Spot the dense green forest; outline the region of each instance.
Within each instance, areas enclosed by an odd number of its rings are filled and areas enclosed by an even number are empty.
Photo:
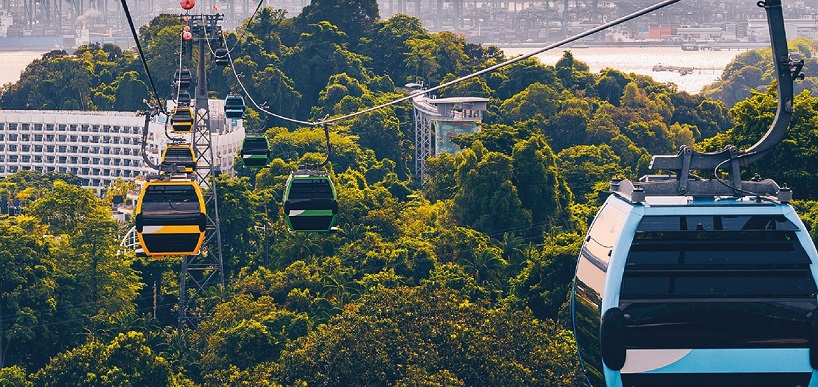
[[[607,69],[594,74],[567,51],[554,67],[530,58],[443,90],[441,96],[477,96],[491,98],[481,133],[457,138],[464,151],[427,160],[428,183],[421,192],[409,167],[414,163],[412,104],[400,104],[342,121],[330,129],[335,152],[328,166],[340,199],[338,234],[288,234],[280,207],[286,176],[300,163],[323,158],[323,130],[298,127],[251,110],[246,126],[269,136],[276,159],[265,169],[216,178],[227,286],[198,295],[195,314],[206,317],[194,328],[176,331],[180,259],[141,259],[117,246],[131,224],[118,224],[110,215],[110,197],[98,198],[69,175],[21,171],[0,181],[0,209],[7,214],[9,205],[22,207],[24,215],[0,217],[0,385],[20,386],[115,385],[227,385],[578,386],[580,373],[570,321],[568,297],[582,236],[606,193],[611,176],[636,177],[646,173],[651,154],[673,154],[683,143],[704,150],[721,149],[726,143],[746,148],[767,131],[776,107],[768,49],[743,53],[723,72],[722,80],[700,95],[690,95],[644,76]],[[497,48],[468,44],[461,35],[425,32],[418,19],[402,15],[379,21],[375,0],[316,0],[295,18],[267,7],[227,38],[237,72],[255,100],[277,114],[302,119],[341,115],[404,96],[407,92],[396,85],[419,81],[432,86],[506,60]],[[140,110],[149,95],[147,78],[135,54],[110,45],[90,45],[70,54],[54,50],[28,67],[19,82],[2,86],[2,109],[67,109]],[[757,173],[792,186],[804,220],[815,234],[818,217],[818,100],[805,88],[798,94],[789,137],[771,155],[744,173]],[[163,98],[170,98],[170,80],[178,58],[180,22],[177,15],[162,15],[139,30],[147,61]],[[214,98],[241,91],[231,69],[208,64],[208,76]],[[818,69],[809,44],[792,42],[807,60],[807,75]],[[107,191],[112,196],[128,186],[121,182]]]

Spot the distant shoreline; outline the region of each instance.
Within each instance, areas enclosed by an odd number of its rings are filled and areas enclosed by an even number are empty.
[[[647,48],[654,47],[681,47],[683,43],[679,42],[662,42],[640,41],[634,41],[632,42],[583,42],[579,44],[575,42],[561,46],[561,48],[572,49],[581,49],[593,47],[643,47]],[[760,48],[765,48],[770,46],[770,42],[696,42],[690,43],[686,42],[683,44],[690,44],[717,50],[748,50]],[[495,46],[499,48],[529,48],[544,47],[557,42],[532,42],[510,43],[488,43],[480,43],[484,46]]]

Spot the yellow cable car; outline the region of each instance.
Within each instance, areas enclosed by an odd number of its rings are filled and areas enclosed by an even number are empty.
[[[190,145],[168,145],[163,152],[161,164],[164,170],[169,170],[174,165],[182,169],[174,172],[194,173],[197,163],[193,149]]]
[[[200,189],[196,182],[187,180],[173,181],[165,181],[158,180],[146,182],[143,186],[136,207],[136,217],[135,226],[140,244],[147,256],[180,255],[194,255],[198,254],[204,239],[207,222],[204,200]]]
[[[178,133],[189,133],[193,130],[194,118],[192,109],[189,107],[178,107],[173,110],[170,118],[173,132]]]

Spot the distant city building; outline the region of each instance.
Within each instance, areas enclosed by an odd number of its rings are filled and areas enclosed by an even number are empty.
[[[132,112],[60,111],[46,110],[0,110],[0,177],[4,177],[21,170],[53,171],[70,173],[83,179],[83,187],[100,189],[117,179],[133,180],[138,176],[157,172],[143,162],[141,141],[145,118]],[[214,169],[219,173],[233,174],[233,161],[245,135],[242,120],[225,120],[223,113],[218,112],[220,100],[210,100]],[[161,115],[152,118],[147,139],[146,150],[148,159],[157,164],[161,161],[161,152],[169,142],[165,132],[167,116]]]

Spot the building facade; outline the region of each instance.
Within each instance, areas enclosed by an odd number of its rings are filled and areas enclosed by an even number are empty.
[[[57,111],[27,110],[0,110],[0,177],[5,177],[21,170],[52,171],[70,173],[83,179],[83,187],[101,189],[118,178],[132,180],[139,176],[156,172],[143,161],[142,150],[142,135],[145,118],[132,112]],[[241,145],[244,135],[242,120],[225,120],[224,115],[211,113],[212,126],[219,129],[212,132],[212,137],[214,168],[221,173],[233,174],[233,160]],[[167,116],[159,115],[152,118],[145,148],[148,159],[156,165],[160,162],[162,149],[171,141],[165,133]],[[218,101],[211,101],[211,105],[218,105]],[[171,133],[173,137],[182,137]]]

